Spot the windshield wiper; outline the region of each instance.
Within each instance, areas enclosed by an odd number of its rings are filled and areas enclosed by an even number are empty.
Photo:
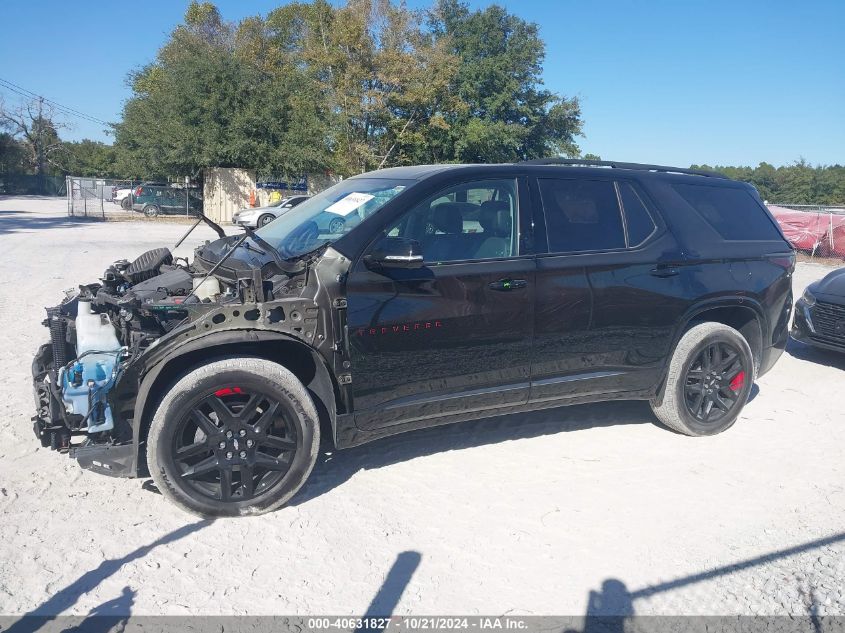
[[[249,250],[257,253],[263,256],[266,255],[266,252],[252,245],[248,242],[244,242],[243,247],[247,250]]]

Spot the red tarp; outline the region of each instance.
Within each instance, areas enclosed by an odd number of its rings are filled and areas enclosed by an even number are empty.
[[[795,248],[813,253],[822,256],[838,256],[845,257],[845,215],[814,212],[797,211],[773,205],[767,205],[770,211],[779,224],[785,236]]]

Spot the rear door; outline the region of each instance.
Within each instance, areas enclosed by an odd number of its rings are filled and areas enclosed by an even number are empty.
[[[656,384],[670,348],[675,325],[687,306],[674,266],[682,258],[673,238],[635,181],[598,176],[587,178],[538,178],[537,184],[547,230],[548,254],[538,256],[537,342],[531,399],[535,401],[646,389]]]
[[[528,400],[534,315],[534,259],[524,239],[528,205],[526,183],[515,178],[496,178],[457,183],[417,203],[380,235],[414,239],[421,243],[426,265],[421,269],[371,271],[359,261],[347,280],[348,324],[352,363],[355,424],[365,429],[441,419],[450,415],[522,404]]]

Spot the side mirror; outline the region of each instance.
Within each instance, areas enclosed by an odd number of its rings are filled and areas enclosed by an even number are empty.
[[[424,260],[420,243],[416,240],[398,237],[385,237],[375,245],[372,251],[363,258],[364,264],[372,270],[389,269],[413,269],[422,267]]]

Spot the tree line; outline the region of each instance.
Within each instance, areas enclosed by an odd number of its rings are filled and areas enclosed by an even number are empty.
[[[801,159],[790,165],[777,167],[764,162],[755,167],[741,167],[721,166],[711,167],[704,165],[692,167],[718,171],[734,179],[750,183],[756,187],[762,199],[771,203],[819,205],[845,205],[845,166],[838,165],[828,166],[814,166]]]
[[[436,0],[430,9],[415,11],[393,0],[348,0],[338,7],[325,0],[294,1],[262,15],[235,22],[225,21],[214,3],[194,1],[151,63],[129,74],[131,92],[120,121],[112,126],[113,146],[93,141],[63,142],[51,111],[33,103],[11,110],[0,105],[0,174],[20,171],[138,179],[195,176],[210,166],[250,168],[260,175],[295,177],[305,173],[328,172],[346,176],[382,167],[439,162],[508,162],[547,156],[580,156],[577,141],[583,125],[579,101],[545,89],[541,78],[545,49],[538,27],[496,5],[472,11],[462,0]],[[801,160],[790,166],[714,167],[731,177],[753,183],[768,201],[815,204],[845,203],[845,167],[814,167]]]

